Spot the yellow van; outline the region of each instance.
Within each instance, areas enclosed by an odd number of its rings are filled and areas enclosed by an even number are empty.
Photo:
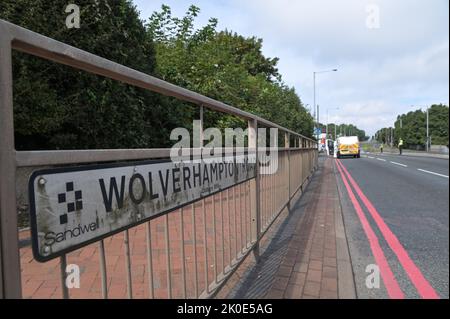
[[[345,156],[349,156],[357,158],[360,158],[360,149],[359,140],[357,136],[346,136],[342,137],[337,138],[337,158],[340,158]]]

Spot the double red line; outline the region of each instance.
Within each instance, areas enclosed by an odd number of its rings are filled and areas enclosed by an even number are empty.
[[[439,296],[412,260],[403,246],[395,235],[386,224],[374,206],[362,191],[351,175],[338,158],[336,162],[341,177],[367,237],[376,262],[379,267],[382,278],[390,298],[403,299],[404,295],[388,263],[380,244],[377,236],[373,230],[351,187],[355,189],[356,193],[374,220],[384,238],[394,253],[413,284],[422,298],[431,299],[438,299]]]

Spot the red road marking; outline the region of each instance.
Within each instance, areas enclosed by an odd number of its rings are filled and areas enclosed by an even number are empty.
[[[412,260],[403,246],[395,235],[386,224],[383,219],[370,201],[365,195],[342,163],[338,160],[338,164],[341,165],[345,173],[356,192],[372,216],[389,246],[394,252],[422,298],[431,299],[439,299],[439,296]]]
[[[380,245],[377,237],[370,225],[346,178],[339,165],[336,165],[339,171],[342,179],[349,195],[351,201],[355,209],[367,237],[373,254],[376,262],[380,269],[381,276],[385,284],[389,297],[397,299],[403,299],[404,295],[388,263],[386,258]]]

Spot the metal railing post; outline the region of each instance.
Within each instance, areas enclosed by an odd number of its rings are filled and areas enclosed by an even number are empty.
[[[63,254],[60,258],[60,278],[61,276],[60,282],[61,280],[62,298],[65,299],[69,299],[69,293],[66,280],[67,280],[67,271],[66,273],[67,265],[67,259],[66,254]]]
[[[12,83],[11,40],[7,31],[3,29],[4,25],[0,25],[0,177],[0,283],[0,298],[21,298],[21,276],[20,255],[18,241],[18,232],[16,202],[16,170],[14,134]]]
[[[260,173],[258,156],[257,133],[258,124],[257,120],[248,120],[248,148],[250,152],[254,152],[255,156],[255,179],[250,180],[250,188],[251,202],[256,203],[253,205],[251,205],[251,214],[253,223],[252,228],[255,235],[254,239],[255,245],[253,251],[255,259],[258,260],[260,255],[259,250],[259,244],[261,229],[261,223],[260,200]]]
[[[291,198],[291,185],[290,158],[290,133],[286,132],[288,133],[285,133],[285,148],[287,148],[287,158],[288,166],[287,164],[288,180],[288,197],[287,208],[289,213],[291,213],[291,204],[290,206]]]

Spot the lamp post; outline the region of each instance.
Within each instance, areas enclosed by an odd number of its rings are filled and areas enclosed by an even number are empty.
[[[313,91],[314,106],[313,104],[314,110],[314,117],[316,120],[316,128],[318,128],[319,122],[319,109],[316,103],[316,74],[331,72],[335,72],[338,70],[336,69],[330,69],[332,70],[314,71],[313,74]],[[318,141],[319,137],[317,134],[317,139]],[[317,107],[317,111],[316,113],[316,109]]]
[[[429,108],[427,105],[426,116],[426,151],[429,152],[429,149],[431,145],[430,141],[429,132]]]

